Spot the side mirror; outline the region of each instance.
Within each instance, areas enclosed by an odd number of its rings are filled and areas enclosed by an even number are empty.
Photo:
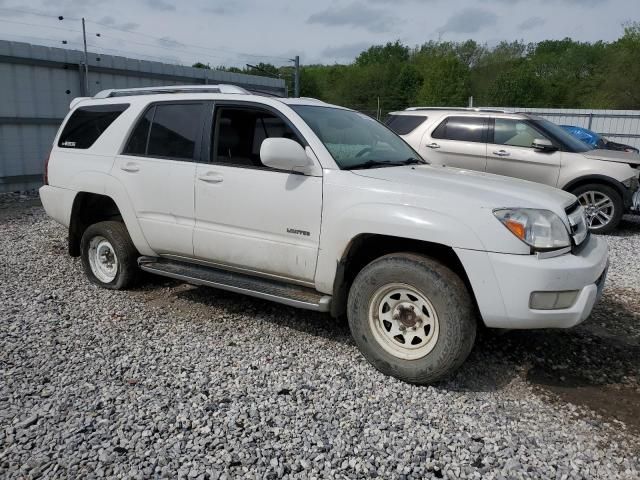
[[[555,146],[553,144],[550,140],[542,138],[538,138],[533,140],[532,147],[537,150],[545,151],[549,152],[558,150],[559,149]]]
[[[266,166],[276,169],[303,173],[307,173],[313,165],[312,161],[307,155],[304,148],[299,144],[293,140],[285,138],[267,138],[262,142],[260,150],[260,158],[262,163]]]

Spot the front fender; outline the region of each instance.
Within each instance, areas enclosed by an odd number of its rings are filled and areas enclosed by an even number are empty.
[[[354,206],[333,215],[325,211],[320,242],[318,265],[316,272],[316,288],[323,293],[332,293],[338,263],[354,238],[362,234],[377,234],[440,244],[451,247],[475,250],[486,250],[480,238],[466,225],[457,219],[433,210],[396,204],[368,203]]]

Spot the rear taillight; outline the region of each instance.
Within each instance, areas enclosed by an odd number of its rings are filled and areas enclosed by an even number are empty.
[[[43,182],[44,186],[49,184],[48,179],[48,171],[49,163],[51,155],[50,151],[46,158],[44,165]]]

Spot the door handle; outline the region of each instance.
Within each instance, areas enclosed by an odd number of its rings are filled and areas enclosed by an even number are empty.
[[[493,154],[500,157],[505,157],[510,156],[510,153],[505,150],[497,150],[499,151],[494,151]]]
[[[216,173],[212,172],[208,172],[208,173],[198,176],[198,180],[208,183],[220,183],[223,181],[223,177],[220,175]]]
[[[134,173],[140,171],[139,167],[136,163],[130,162],[126,164],[122,166],[121,165],[121,170],[126,171],[124,172]]]
[[[440,148],[440,145],[434,142],[426,145],[427,147],[432,149],[436,149]]]

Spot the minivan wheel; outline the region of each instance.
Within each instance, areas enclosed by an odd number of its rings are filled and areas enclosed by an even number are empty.
[[[90,226],[85,230],[81,240],[81,256],[83,267],[87,276],[91,282],[105,288],[118,290],[127,288],[133,284],[138,273],[137,260],[138,254],[123,223],[115,221],[103,221]]]
[[[624,212],[624,207],[622,198],[618,192],[613,188],[606,185],[598,184],[591,184],[578,187],[571,192],[578,197],[579,203],[584,207],[587,220],[587,225],[593,233],[609,233],[615,229],[620,222]]]
[[[348,319],[353,338],[364,356],[379,371],[411,383],[426,384],[440,380],[457,369],[469,355],[475,341],[476,323],[472,301],[464,282],[451,270],[434,259],[413,253],[398,253],[384,256],[370,263],[358,274],[351,287],[348,300]]]

